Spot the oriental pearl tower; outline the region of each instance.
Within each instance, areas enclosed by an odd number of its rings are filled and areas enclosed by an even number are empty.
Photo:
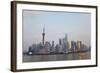
[[[44,46],[45,42],[45,25],[43,28],[42,39],[42,43]]]

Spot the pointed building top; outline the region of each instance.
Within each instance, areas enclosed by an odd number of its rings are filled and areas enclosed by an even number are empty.
[[[43,32],[44,34],[45,32],[45,25],[44,23]]]

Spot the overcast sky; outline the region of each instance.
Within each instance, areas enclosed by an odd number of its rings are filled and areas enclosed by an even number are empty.
[[[68,40],[70,41],[72,40],[76,41],[79,40],[81,41],[88,46],[89,46],[91,41],[90,42],[91,36],[91,14],[89,13],[84,13],[68,12],[61,12],[45,11],[37,11],[27,10],[23,10],[23,24],[22,22],[23,29],[23,33],[22,37],[23,41],[22,44],[23,42],[23,49],[26,50],[27,50],[29,46],[30,46],[34,43],[38,43],[42,41],[42,37],[43,27],[45,24],[45,39],[46,41],[50,41],[54,40],[56,44],[57,43],[58,43],[59,38],[64,38],[65,34],[69,35],[68,36]]]

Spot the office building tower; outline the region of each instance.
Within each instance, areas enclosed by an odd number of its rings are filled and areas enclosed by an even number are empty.
[[[65,49],[63,50],[67,53],[68,52],[69,44],[68,40],[68,36],[69,35],[65,34],[64,43],[65,44],[64,47]]]
[[[67,34],[65,34],[65,36],[64,40],[67,45],[68,39]]]
[[[51,44],[50,52],[55,52],[55,45],[53,40]]]
[[[77,43],[77,49],[80,50],[81,48],[81,41],[78,40]]]
[[[52,41],[52,47],[54,47],[54,41]]]
[[[61,45],[61,39],[59,39],[59,45]]]
[[[72,51],[76,51],[77,46],[76,48],[76,42],[75,41],[71,41],[71,47]]]
[[[45,47],[43,48],[46,50],[46,54],[48,52],[49,54],[51,46],[50,42],[46,41],[45,43]]]
[[[70,49],[71,47],[70,43],[69,42],[68,40],[67,45],[67,49]]]

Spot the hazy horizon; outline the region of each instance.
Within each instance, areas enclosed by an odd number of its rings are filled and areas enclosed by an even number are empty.
[[[32,45],[33,43],[35,43],[33,44],[38,43],[42,41],[42,35],[44,24],[45,26],[45,39],[46,41],[50,41],[51,42],[52,40],[56,42],[54,43],[58,43],[59,38],[64,38],[66,33],[68,36],[68,41],[74,40],[75,41],[79,40],[83,42],[85,45],[89,46],[91,43],[91,18],[91,14],[89,13],[84,13],[68,12],[60,12],[48,11],[44,11],[28,10],[23,10],[23,24],[22,22],[23,29],[22,38],[23,50],[28,50],[28,47]]]

